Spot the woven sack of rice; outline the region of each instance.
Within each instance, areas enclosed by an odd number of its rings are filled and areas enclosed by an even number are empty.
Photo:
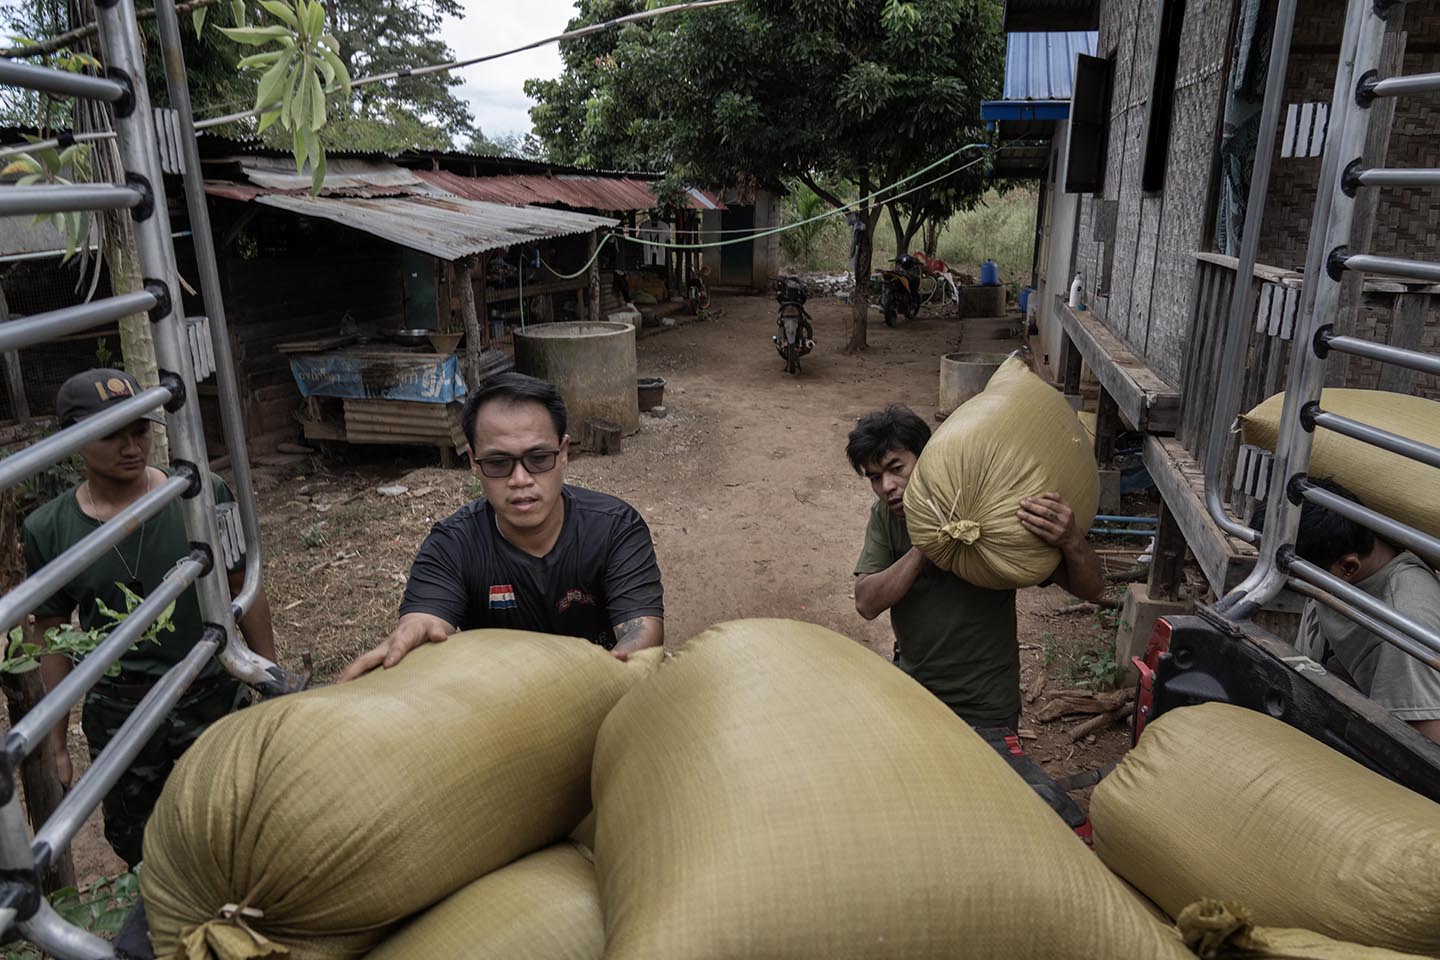
[[[588,856],[574,843],[560,843],[485,875],[433,906],[392,935],[368,955],[368,960],[418,960],[424,958],[463,960],[600,960],[604,951],[604,932],[594,869]]]
[[[1011,357],[999,367],[983,391],[957,408],[931,437],[912,472],[903,500],[910,539],[934,564],[979,587],[1007,589],[1039,584],[1051,575],[1061,561],[1061,553],[1025,529],[1016,517],[1021,499],[1050,491],[1060,493],[1071,506],[1078,530],[1089,530],[1096,512],[1099,489],[1093,442],[1062,395],[1039,378],[1019,358]]]
[[[190,960],[240,960],[271,955],[321,959],[361,957],[398,922],[428,907],[486,873],[563,838],[589,811],[591,759],[600,722],[625,691],[658,663],[658,652],[621,663],[603,649],[578,639],[502,630],[466,632],[413,651],[398,665],[349,683],[291,695],[233,714],[214,725],[183,756],[167,783],[146,830],[141,887],[157,957]]]
[[[692,640],[619,703],[602,726],[595,755],[596,865],[606,923],[606,960],[955,960],[1116,960],[1189,958],[1172,929],[1152,918],[1073,833],[978,735],[913,680],[859,644],[819,626],[784,620],[744,620],[717,625]]]
[[[1440,954],[1440,903],[1433,894],[1440,882],[1440,805],[1380,776],[1294,728],[1267,715],[1226,704],[1211,703],[1171,710],[1148,725],[1139,743],[1095,789],[1090,809],[1095,849],[1105,864],[1172,916],[1204,897],[1241,906],[1258,926],[1308,929],[1338,940],[1420,954]]]
[[[1431,534],[1440,537],[1440,470],[1324,428],[1316,428],[1308,473],[1312,476],[1332,478],[1354,492],[1365,505]],[[1322,391],[1321,409],[1436,447],[1440,445],[1440,402],[1415,396],[1374,390],[1339,388]],[[1243,442],[1274,451],[1284,398],[1283,392],[1266,400],[1240,418]],[[1440,562],[1440,556],[1430,555],[1431,564]]]

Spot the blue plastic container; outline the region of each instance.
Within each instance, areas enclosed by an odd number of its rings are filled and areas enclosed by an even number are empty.
[[[994,286],[1000,283],[998,268],[998,264],[992,260],[986,260],[981,264],[980,271],[980,281],[981,285]]]
[[[1032,287],[1026,286],[1021,288],[1019,295],[1018,305],[1019,311],[1022,316],[1027,314],[1028,301],[1029,297],[1033,291]]]

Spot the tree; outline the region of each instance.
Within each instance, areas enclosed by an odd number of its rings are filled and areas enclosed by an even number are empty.
[[[454,53],[442,39],[446,17],[464,17],[461,0],[336,0],[328,5],[333,36],[340,42],[340,56],[352,78],[454,61]],[[369,125],[368,136],[379,139],[388,127],[395,149],[409,146],[446,150],[478,133],[468,104],[451,91],[463,81],[454,72],[438,72],[355,88],[348,112],[352,119],[349,128],[337,123],[334,142],[339,145],[338,134],[347,131],[359,135]]]
[[[873,231],[892,194],[871,201],[874,192],[986,136],[979,118],[979,101],[999,89],[1004,53],[1000,0],[745,0],[739,4],[673,16],[583,38],[562,48],[567,70],[560,79],[527,83],[536,131],[554,158],[614,168],[658,167],[688,181],[715,185],[749,181],[776,187],[787,178],[799,179],[834,208],[846,207],[843,197],[824,186],[827,179],[853,182],[860,198],[852,206],[856,236],[854,311],[845,350],[865,349],[868,306],[865,287],[871,268]],[[912,237],[925,221],[973,201],[984,188],[983,164],[911,194],[899,211],[915,223],[900,225]],[[578,25],[629,12],[641,5],[633,0],[581,0]],[[919,186],[972,158],[960,157],[900,188]]]

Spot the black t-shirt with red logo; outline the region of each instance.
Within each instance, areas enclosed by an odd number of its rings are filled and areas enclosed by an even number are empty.
[[[615,645],[612,626],[642,616],[663,617],[663,590],[649,529],[635,508],[612,496],[568,485],[563,487],[565,515],[558,541],[546,556],[536,558],[516,548],[499,534],[493,509],[482,497],[434,525],[413,563],[399,614],[420,613],[432,614],[462,629],[509,628],[585,638],[608,649]]]

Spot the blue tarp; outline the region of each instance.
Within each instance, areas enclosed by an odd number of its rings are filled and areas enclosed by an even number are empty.
[[[436,403],[457,402],[465,396],[466,388],[457,356],[397,354],[394,358],[334,353],[330,354],[295,356],[290,359],[291,371],[302,395],[350,399],[390,399]]]

